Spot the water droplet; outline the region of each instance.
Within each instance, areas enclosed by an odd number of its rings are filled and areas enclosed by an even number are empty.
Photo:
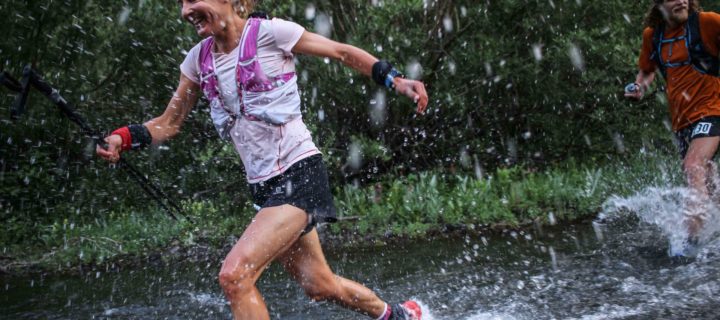
[[[386,90],[378,90],[375,95],[374,99],[370,100],[370,116],[372,124],[379,127],[384,125],[386,117]]]
[[[583,72],[585,71],[585,63],[583,55],[581,50],[576,44],[572,44],[569,49],[568,52],[569,55],[572,63],[575,68],[580,71]]]
[[[532,49],[533,55],[536,61],[536,62],[540,62],[543,58],[542,49],[542,44],[534,44],[532,47]]]
[[[551,258],[551,264],[554,270],[557,270],[558,266],[557,263],[557,259],[555,251],[553,247],[551,245],[548,250]]]
[[[332,30],[332,25],[331,20],[329,16],[323,13],[321,13],[316,16],[315,21],[315,26],[314,26],[316,33],[328,38],[331,36]]]
[[[625,148],[623,139],[622,135],[616,132],[616,133],[613,134],[613,141],[615,145],[616,149],[618,153],[625,153],[626,149]]]
[[[358,143],[354,142],[352,142],[349,147],[348,156],[348,163],[352,169],[357,170],[361,167],[363,159],[362,152],[362,148]]]
[[[309,4],[308,4],[305,10],[305,17],[307,20],[311,20],[315,18],[316,13],[316,9],[314,5],[311,3]]]
[[[118,24],[120,25],[124,25],[127,23],[129,16],[132,11],[132,9],[126,6],[125,8],[124,6],[118,16]]]
[[[475,177],[478,179],[482,179],[483,177],[483,168],[482,168],[476,155],[473,155],[474,161],[474,169]]]
[[[463,148],[460,152],[459,161],[461,165],[465,168],[470,168],[471,166],[471,158],[467,150],[468,149]]]
[[[445,15],[443,19],[443,25],[445,32],[452,32],[453,30],[453,22],[452,18],[448,15]]]
[[[418,80],[422,77],[423,69],[421,64],[416,60],[414,60],[409,63],[406,67],[407,77],[410,79]]]
[[[602,228],[601,224],[597,222],[593,221],[592,224],[593,229],[595,233],[596,237],[599,241],[603,241],[604,240]]]

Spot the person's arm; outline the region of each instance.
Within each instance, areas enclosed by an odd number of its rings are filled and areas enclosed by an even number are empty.
[[[351,45],[340,43],[311,32],[305,31],[292,49],[293,53],[297,53],[329,58],[341,61],[345,65],[358,71],[364,75],[368,76],[372,76],[373,65],[379,60],[366,51]],[[417,113],[424,113],[428,103],[428,97],[423,83],[419,81],[395,77],[393,83],[396,91],[412,99],[417,105]]]
[[[628,93],[626,87],[625,97],[636,100],[642,99],[655,78],[655,72],[657,68],[656,63],[650,58],[653,51],[653,35],[654,31],[650,28],[645,28],[642,37],[642,44],[638,61],[638,67],[639,71],[634,82],[637,85],[634,91]]]
[[[153,144],[159,144],[173,137],[178,134],[183,123],[189,113],[199,98],[200,86],[191,80],[183,74],[181,74],[180,82],[175,93],[168,104],[164,113],[160,116],[150,120],[143,124],[148,129],[151,134]]]
[[[159,144],[177,135],[185,119],[197,101],[200,90],[200,86],[181,73],[180,81],[175,93],[171,99],[162,115],[146,122],[141,126],[146,128],[151,140],[152,144]],[[105,138],[107,145],[106,149],[99,146],[96,149],[96,153],[102,158],[113,163],[120,159],[120,152],[124,149],[123,144],[130,144],[133,139],[127,134],[124,138],[122,134],[116,134],[114,133]]]

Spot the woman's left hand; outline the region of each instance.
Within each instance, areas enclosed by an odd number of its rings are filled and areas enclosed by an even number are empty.
[[[402,77],[395,77],[394,80],[395,90],[400,94],[402,94],[412,99],[416,103],[417,107],[417,114],[423,114],[427,108],[428,102],[428,96],[423,83],[419,81],[401,78]]]

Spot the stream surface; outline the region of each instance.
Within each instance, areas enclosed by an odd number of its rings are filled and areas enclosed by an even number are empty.
[[[360,249],[337,249],[326,252],[331,267],[340,275],[364,283],[388,301],[397,302],[412,298],[421,302],[427,319],[720,319],[720,255],[720,240],[708,238],[696,258],[681,261],[667,257],[669,237],[658,225],[644,221],[641,214],[612,214],[629,208],[642,211],[637,204],[656,202],[646,197],[640,200],[611,205],[601,220],[592,223],[550,228],[533,228],[526,231],[509,231],[491,236],[472,236]],[[0,278],[0,319],[232,319],[216,280],[221,258],[203,263],[182,263],[172,268],[143,268],[105,273],[95,272],[77,276],[32,276]],[[265,297],[273,319],[370,319],[325,302],[310,302],[299,287],[286,276],[282,269],[274,265],[262,276],[259,286]]]

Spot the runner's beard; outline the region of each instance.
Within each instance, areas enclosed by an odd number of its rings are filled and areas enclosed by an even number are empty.
[[[668,12],[665,8],[661,6],[659,8],[665,20],[679,25],[683,24],[688,20],[689,12],[688,8],[677,9],[672,9]]]
[[[686,9],[681,9],[683,10],[679,10],[673,11],[673,13],[671,16],[672,21],[679,24],[684,24],[688,19],[688,10]]]

